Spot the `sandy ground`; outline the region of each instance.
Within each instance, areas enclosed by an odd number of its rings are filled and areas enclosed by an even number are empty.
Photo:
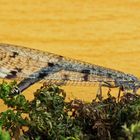
[[[37,1],[33,0],[28,1],[22,0],[0,0],[0,42],[7,43],[16,44],[29,47],[51,52],[69,57],[115,69],[123,71],[127,73],[131,73],[139,77],[140,77],[140,62],[139,64],[140,56],[140,0],[123,0],[119,1],[109,0],[64,0],[41,0]],[[95,94],[97,87],[64,87],[68,95],[67,98],[69,99],[76,98],[80,98],[83,100],[91,101]],[[39,85],[35,85],[29,89],[24,93],[28,99],[32,99],[33,96],[32,93]],[[1,109],[3,109],[3,104],[0,105]]]

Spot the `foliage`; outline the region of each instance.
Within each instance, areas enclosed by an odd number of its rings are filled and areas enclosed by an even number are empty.
[[[13,88],[17,85],[15,82],[8,84],[4,82],[0,86],[0,97],[8,107],[8,109],[0,114],[0,120],[2,127],[2,129],[8,131],[7,134],[10,134],[11,137],[16,139],[45,140],[43,139],[54,140],[103,140],[126,140],[124,139],[132,140],[136,140],[140,139],[140,96],[136,94],[127,93],[122,96],[119,100],[108,93],[108,98],[100,100],[94,100],[90,103],[86,103],[80,100],[75,99],[69,102],[65,102],[66,93],[58,87],[54,85],[46,87],[43,87],[34,93],[34,99],[29,102],[22,94],[14,96],[12,96],[13,92]]]
[[[140,122],[138,122],[134,124],[131,124],[129,128],[128,128],[126,124],[123,126],[126,136],[127,139],[130,140],[140,140]]]
[[[108,98],[101,101],[95,101],[94,99],[92,103],[83,103],[83,102],[79,100],[75,100],[71,102],[71,108],[73,111],[73,115],[79,124],[77,125],[81,127],[83,132],[84,132],[84,139],[100,139],[104,138],[104,140],[113,139],[120,139],[118,138],[125,139],[126,137],[126,132],[123,130],[122,125],[126,124],[129,126],[134,123],[135,123],[140,120],[140,96],[127,93],[122,96],[119,102],[118,102],[116,98],[108,94]]]
[[[13,97],[11,91],[12,91],[12,87],[15,87],[14,83],[10,84],[4,83],[0,85],[0,97],[9,108],[7,111],[1,113],[0,116],[0,120],[5,130],[8,130],[11,136],[18,140],[22,137],[22,139],[48,139],[57,140],[61,139],[68,140],[79,140],[78,136],[80,133],[80,127],[75,125],[75,120],[71,119],[66,110],[66,103],[64,102],[65,98],[65,92],[54,85],[55,86],[51,86],[37,90],[34,94],[35,97],[33,101],[29,102],[22,94]]]
[[[0,140],[10,140],[11,139],[10,136],[9,132],[3,131],[1,125],[0,127]]]

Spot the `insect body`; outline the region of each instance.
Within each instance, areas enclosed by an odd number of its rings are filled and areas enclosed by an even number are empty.
[[[11,79],[15,79],[20,81],[18,85],[19,91],[23,91],[27,88],[33,84],[37,82],[44,81],[60,83],[64,85],[67,84],[75,84],[84,83],[90,85],[97,83],[102,83],[102,85],[107,86],[111,88],[115,87],[119,87],[122,90],[133,90],[133,92],[137,92],[136,91],[140,86],[140,82],[138,78],[130,74],[127,74],[123,72],[111,69],[96,65],[68,58],[62,56],[47,52],[37,50],[19,46],[7,44],[0,44],[0,77],[3,78]]]

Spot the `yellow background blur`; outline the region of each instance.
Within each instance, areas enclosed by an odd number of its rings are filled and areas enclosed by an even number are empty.
[[[88,62],[123,71],[127,73],[131,73],[139,77],[140,77],[140,8],[140,0],[123,0],[119,1],[109,0],[0,0],[0,42],[4,43],[8,43],[15,44],[46,51],[51,52],[62,55]],[[65,87],[66,92],[67,91],[69,99],[74,98],[80,98],[84,100],[91,100],[95,96],[95,92],[97,87]],[[25,93],[29,99],[32,98],[32,93],[38,85],[36,85],[29,89]]]

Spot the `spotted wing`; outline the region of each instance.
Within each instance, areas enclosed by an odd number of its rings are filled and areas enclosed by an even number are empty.
[[[2,78],[13,79],[21,81],[23,79],[28,77],[33,73],[40,70],[41,68],[46,67],[51,63],[56,64],[61,58],[61,56],[50,53],[24,47],[7,44],[0,44],[0,77]],[[90,85],[101,81],[105,81],[109,82],[112,80],[103,76],[99,76],[91,74],[75,72],[73,71],[62,70],[54,74],[50,74],[50,75],[44,78],[44,80],[42,80],[42,82],[47,81],[54,83],[58,82],[64,84],[81,84],[85,83]]]
[[[6,44],[0,44],[0,77],[3,78],[12,79],[21,80],[27,77],[33,73],[40,70],[43,67],[47,67],[48,65],[48,59],[49,61],[48,55],[43,52],[32,49],[17,46]],[[52,60],[51,58],[50,61],[54,61],[52,56]]]
[[[52,83],[50,84],[66,85],[79,85],[92,86],[98,84],[100,82],[104,82],[102,83],[106,82],[112,84],[110,85],[114,85],[114,81],[115,82],[113,79],[106,78],[105,76],[89,75],[84,73],[82,73],[71,71],[61,70],[63,71],[60,71],[54,74],[48,76],[44,78],[41,82],[45,82],[47,84]]]

